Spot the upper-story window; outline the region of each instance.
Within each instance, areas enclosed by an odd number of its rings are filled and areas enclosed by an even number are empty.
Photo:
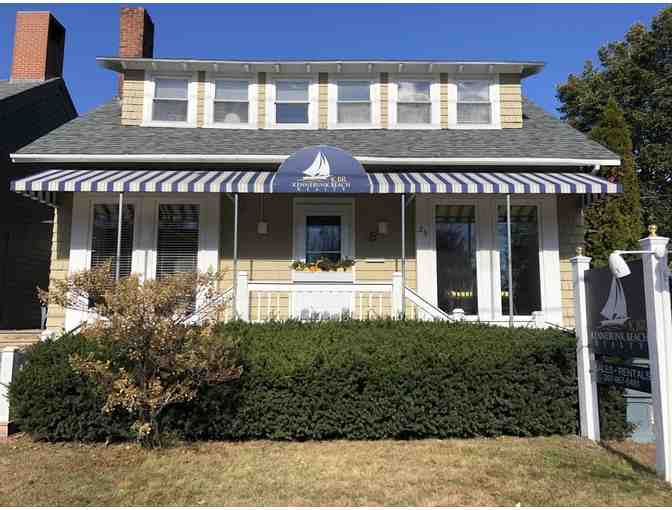
[[[337,120],[339,124],[371,124],[372,120],[371,95],[371,85],[370,81],[361,80],[337,81]]]
[[[416,125],[430,124],[432,119],[432,104],[430,91],[431,85],[431,81],[417,80],[399,80],[397,84],[397,124],[418,124]]]
[[[217,79],[215,82],[215,88],[213,112],[213,122],[220,124],[249,124],[250,120],[250,103],[249,92],[250,84],[248,80],[234,79]]]
[[[165,122],[187,122],[188,118],[188,95],[189,80],[185,78],[157,78],[154,81],[154,94],[151,119],[154,121]]]
[[[457,83],[457,124],[464,124],[487,125],[492,123],[492,109],[490,93],[490,81],[486,80],[459,80]]]
[[[275,124],[309,124],[309,116],[310,96],[309,92],[310,84],[310,80],[279,80],[275,82],[276,89],[275,118]]]

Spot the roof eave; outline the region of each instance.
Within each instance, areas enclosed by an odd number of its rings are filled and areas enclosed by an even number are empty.
[[[122,155],[114,154],[45,154],[15,153],[10,156],[15,163],[165,163],[208,163],[217,164],[221,163],[260,164],[280,164],[290,155],[217,155],[195,154],[126,154]],[[374,165],[458,166],[472,165],[487,166],[522,166],[553,167],[616,166],[620,165],[620,159],[590,158],[436,158],[406,158],[355,156],[357,160],[363,164]]]
[[[118,72],[129,70],[172,71],[186,72],[190,71],[229,72],[247,73],[256,72],[281,72],[286,73],[313,72],[354,73],[365,72],[419,73],[428,72],[437,72],[475,74],[493,73],[510,74],[519,74],[524,78],[538,74],[546,64],[540,61],[524,61],[476,60],[472,61],[460,60],[396,60],[376,59],[354,60],[264,60],[246,59],[224,60],[187,59],[141,58],[97,57],[97,62],[101,67]]]

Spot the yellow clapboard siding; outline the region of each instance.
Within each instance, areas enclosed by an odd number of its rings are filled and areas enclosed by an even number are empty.
[[[266,128],[266,72],[259,72],[257,76],[257,120],[259,128]]]
[[[202,127],[204,124],[205,95],[205,72],[200,70],[197,74],[197,94],[196,117],[196,123],[198,127]]]
[[[70,253],[70,238],[72,219],[72,213],[73,193],[62,193],[58,207],[54,213],[54,226],[52,236],[52,258],[50,268],[50,287],[53,281],[61,281],[67,279]],[[65,310],[57,305],[50,305],[48,309],[47,324],[48,329],[56,330],[64,328],[65,324]]]
[[[449,124],[449,97],[448,74],[446,73],[440,73],[440,108],[441,124],[441,128],[448,128]]]
[[[501,74],[499,78],[500,107],[501,115],[501,124],[502,128],[521,128],[523,124],[522,105],[522,96],[520,80],[520,75],[514,74]]]
[[[380,73],[380,104],[381,120],[380,118],[382,128],[388,128],[389,124],[389,107],[388,109],[389,101],[389,73]]]
[[[318,78],[318,89],[319,119],[318,121],[320,129],[326,129],[328,126],[328,89],[329,77],[328,73],[319,73]]]
[[[144,95],[144,85],[145,73],[141,70],[130,70],[125,72],[122,87],[121,110],[121,123],[125,125],[138,125],[142,122]]]

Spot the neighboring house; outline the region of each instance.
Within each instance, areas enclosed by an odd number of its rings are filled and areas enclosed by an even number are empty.
[[[582,239],[582,204],[587,194],[618,192],[618,186],[591,174],[601,165],[619,165],[618,157],[527,100],[522,93],[522,82],[544,68],[540,62],[411,60],[210,60],[153,57],[153,23],[143,8],[122,8],[120,56],[98,58],[98,64],[119,74],[121,95],[14,153],[15,163],[44,165],[48,170],[13,183],[15,192],[56,191],[57,220],[54,226],[52,279],[116,258],[119,199],[123,199],[119,268],[122,276],[132,272],[151,278],[183,270],[227,269],[238,316],[252,321],[293,317],[351,315],[355,318],[396,315],[405,309],[407,317],[461,318],[504,323],[574,325],[570,260]],[[337,262],[353,258],[355,266],[346,271],[314,272],[292,269],[292,261],[313,262],[321,258]],[[84,318],[80,313],[51,308],[48,328],[74,327]],[[514,309],[510,315],[507,227],[510,223]]]
[[[9,182],[35,171],[29,167],[12,164],[9,155],[64,123],[74,119],[77,114],[62,77],[65,31],[61,24],[47,12],[17,12],[13,59],[10,80],[0,80],[0,219],[0,330],[41,328],[41,310],[36,291],[38,285],[44,288],[48,287],[51,247],[53,208],[10,191]],[[39,193],[32,198],[43,199]]]

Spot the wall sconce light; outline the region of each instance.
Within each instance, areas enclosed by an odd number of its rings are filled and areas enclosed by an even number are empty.
[[[378,230],[377,231],[378,235],[388,235],[389,231],[389,222],[385,221],[379,221],[377,225],[378,226]]]
[[[257,224],[257,233],[261,235],[267,235],[269,231],[269,226],[268,222],[264,221],[259,221]]]
[[[260,203],[259,220],[257,224],[257,233],[260,235],[267,235],[269,231],[269,223],[263,219],[264,217],[263,199],[263,195],[259,195]]]

